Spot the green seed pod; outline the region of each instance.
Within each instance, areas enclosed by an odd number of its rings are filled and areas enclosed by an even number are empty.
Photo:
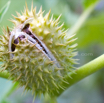
[[[34,10],[32,5],[31,10],[30,12],[26,6],[25,12],[21,14],[17,13],[18,17],[13,16],[16,19],[11,21],[14,23],[14,28],[10,31],[6,32],[5,29],[2,37],[1,35],[0,42],[0,58],[3,63],[2,67],[3,67],[2,71],[6,70],[10,73],[10,77],[14,78],[14,81],[18,81],[20,85],[21,86],[25,86],[26,91],[27,90],[32,90],[33,94],[43,94],[47,93],[50,95],[54,95],[54,90],[58,93],[59,88],[64,88],[61,86],[61,82],[63,82],[67,83],[64,78],[65,76],[66,75],[74,69],[73,64],[77,63],[76,62],[73,58],[76,54],[75,50],[76,46],[77,45],[72,43],[77,39],[73,39],[74,35],[71,36],[67,38],[66,33],[68,32],[63,29],[63,24],[59,26],[59,22],[60,16],[55,20],[54,18],[53,20],[53,15],[50,19],[50,11],[44,16],[43,17],[43,12],[41,7],[38,13],[36,13],[36,7]]]

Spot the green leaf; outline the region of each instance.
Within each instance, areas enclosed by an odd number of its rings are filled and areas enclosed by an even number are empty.
[[[83,5],[85,9],[87,8],[91,5],[96,3],[97,2],[101,0],[82,0]]]
[[[7,11],[9,7],[10,3],[10,1],[8,1],[6,5],[0,10],[0,23],[3,17]]]

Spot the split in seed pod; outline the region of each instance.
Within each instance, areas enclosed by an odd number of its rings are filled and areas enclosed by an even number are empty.
[[[33,5],[32,4],[31,11],[29,11],[27,5],[25,10],[22,14],[18,13],[17,12],[17,17],[14,16],[15,20],[11,20],[14,24],[14,28],[10,31],[6,32],[4,29],[4,34],[1,36],[0,41],[0,60],[4,62],[3,63],[2,67],[3,67],[2,71],[7,70],[10,74],[10,78],[11,76],[14,80],[19,82],[20,86],[25,86],[25,90],[32,90],[33,94],[35,93],[37,95],[48,93],[50,95],[54,95],[55,90],[58,94],[59,92],[59,88],[66,89],[62,85],[61,86],[62,82],[69,83],[63,78],[70,72],[75,69],[73,66],[76,62],[73,57],[76,55],[76,45],[78,44],[73,44],[73,42],[77,39],[73,39],[74,35],[71,36],[67,38],[67,31],[63,30],[63,25],[65,24],[59,25],[59,22],[60,16],[55,20],[52,15],[50,18],[50,10],[44,17],[43,15],[42,6],[40,9],[38,13],[36,13],[36,8],[33,9]]]

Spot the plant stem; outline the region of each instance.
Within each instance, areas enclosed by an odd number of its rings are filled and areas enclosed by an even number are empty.
[[[88,76],[101,69],[104,67],[104,54],[99,57],[84,65],[80,67],[75,71],[76,73],[76,74],[73,72],[69,74],[69,77],[68,75],[65,77],[65,80],[70,84],[67,84],[63,82],[62,85],[63,86],[67,88],[64,90],[60,88],[59,89],[59,93],[56,93],[56,91],[54,91],[54,94],[57,96],[61,95],[62,93],[63,92],[72,85],[83,79]],[[1,72],[0,75],[0,77],[8,79],[9,75],[9,73],[8,73],[4,71],[5,72]],[[70,76],[69,78],[70,75],[72,78],[71,80]]]
[[[71,86],[81,80],[88,76],[101,69],[104,68],[104,54],[99,57],[84,65],[80,67],[75,71],[76,73],[76,74],[72,72],[73,73],[68,74],[72,77],[72,79],[68,76],[65,77],[65,80],[70,84],[63,83],[65,82],[62,83],[63,87],[66,87],[66,89],[64,90],[60,88],[59,91],[58,95],[57,93],[54,93],[58,96],[62,94],[62,92],[63,92]]]

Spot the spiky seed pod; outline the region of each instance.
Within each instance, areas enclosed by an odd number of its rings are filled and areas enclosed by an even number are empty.
[[[25,86],[25,89],[30,90],[32,90],[33,94],[39,94],[43,93],[43,94],[47,93],[50,95],[54,95],[53,91],[55,91],[59,92],[57,89],[62,88],[61,83],[62,82],[68,83],[65,81],[64,76],[68,74],[69,72],[73,70],[73,66],[76,62],[73,58],[76,54],[75,50],[76,46],[76,44],[72,45],[73,43],[76,39],[72,39],[74,35],[69,38],[65,38],[67,32],[63,30],[63,24],[59,26],[59,22],[60,16],[55,20],[53,19],[53,15],[50,19],[50,11],[43,17],[42,7],[37,14],[35,9],[37,8],[33,9],[33,5],[30,12],[26,6],[25,12],[21,14],[17,13],[18,17],[13,16],[16,19],[11,21],[14,23],[14,28],[10,31],[6,32],[4,29],[4,34],[0,39],[0,56],[1,62],[2,60],[4,64],[1,66],[3,67],[2,71],[6,70],[10,73],[10,77],[14,78],[14,81],[18,81],[20,84],[20,86]]]

